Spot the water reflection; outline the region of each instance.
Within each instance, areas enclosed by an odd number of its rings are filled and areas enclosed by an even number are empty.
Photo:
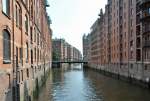
[[[39,101],[150,101],[150,94],[149,90],[140,88],[136,86],[120,81],[112,79],[113,78],[106,77],[97,72],[90,70],[83,71],[81,67],[82,66],[74,66],[72,67],[71,67],[63,69],[53,69],[51,72],[51,74],[47,82],[46,86],[43,90],[39,98]]]

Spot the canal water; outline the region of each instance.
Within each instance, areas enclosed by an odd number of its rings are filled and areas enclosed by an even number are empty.
[[[45,87],[43,87],[39,96],[39,99],[36,101],[150,101],[150,90],[143,88],[127,83],[123,81],[117,80],[103,75],[96,71],[90,70],[88,70],[84,71],[81,66],[69,66],[71,67],[52,69],[49,77],[46,83]]]

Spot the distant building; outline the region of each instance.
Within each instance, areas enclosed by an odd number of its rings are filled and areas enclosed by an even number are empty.
[[[53,39],[53,46],[52,44],[53,48],[53,61],[73,61],[78,60],[76,61],[81,60],[82,56],[80,51],[79,50],[68,43],[63,39]]]
[[[64,57],[64,40],[62,39],[53,39],[52,43],[52,47],[53,51],[52,49],[53,56],[53,60],[60,61],[64,59],[63,55]]]
[[[83,41],[83,60],[85,61],[89,61],[90,63],[90,47],[91,49],[90,44],[91,46],[90,41],[90,34],[86,35],[84,34],[82,39]]]

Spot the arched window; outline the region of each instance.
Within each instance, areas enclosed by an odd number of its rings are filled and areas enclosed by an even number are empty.
[[[15,11],[16,9],[15,13],[16,12],[15,16],[16,18],[16,25],[20,28],[21,28],[22,22],[22,11],[20,6],[19,3],[18,4],[17,2],[15,7],[16,7]]]
[[[3,57],[4,63],[10,63],[11,61],[10,62],[11,58],[11,49],[10,36],[9,32],[7,30],[3,30]]]
[[[16,15],[16,24],[18,27],[18,9],[17,5],[15,6],[16,10],[15,15],[16,13],[15,17]]]
[[[5,14],[9,16],[10,14],[9,15],[10,11],[10,0],[2,0],[2,9]]]
[[[21,28],[22,24],[22,12],[20,7],[19,12],[19,25]]]

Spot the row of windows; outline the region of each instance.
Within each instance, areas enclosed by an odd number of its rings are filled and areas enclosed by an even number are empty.
[[[16,3],[15,8],[15,17],[16,25],[19,27],[23,26],[22,25],[22,12],[21,8],[18,3]],[[5,15],[10,16],[10,0],[2,0],[2,10]],[[24,20],[25,19],[24,23],[25,27],[24,25],[25,29],[25,30],[28,34],[28,29],[29,23],[28,25],[29,22],[28,17],[26,14],[25,16]],[[33,3],[31,3],[31,9],[30,14],[33,19],[33,11],[34,13],[33,7]],[[24,0],[22,1],[26,4],[28,4],[28,0]]]
[[[4,63],[10,63],[11,61],[11,39],[10,34],[5,28],[3,31],[3,57]],[[38,49],[34,48],[35,60],[37,59],[39,62],[39,58],[40,60],[42,56],[41,55],[40,51]],[[18,59],[18,50],[20,54],[19,57],[20,55],[20,60],[22,61],[20,61],[22,64],[23,53],[21,52],[23,52],[22,48],[19,48],[19,50],[17,46],[16,50],[16,54],[17,54],[16,58]],[[27,42],[26,44],[26,62],[28,62],[29,56],[29,46]],[[33,56],[31,56],[31,61],[33,61]],[[31,51],[31,55],[33,55],[33,51]]]
[[[11,43],[10,41],[11,39],[9,31],[5,30],[3,30],[3,57],[4,63],[10,63],[11,61]],[[22,12],[21,8],[18,3],[16,3],[15,8],[15,16],[16,26],[20,28],[21,28],[22,24]],[[10,16],[10,0],[2,0],[2,10],[3,12],[6,16]],[[35,33],[37,32],[36,31],[34,27],[34,39],[35,43],[37,41],[38,46],[40,43],[43,48],[44,46],[44,45],[42,41],[41,39],[40,41],[40,35]],[[25,15],[24,22],[25,28],[25,32],[28,33],[29,21],[29,19],[27,15]],[[29,57],[28,55],[29,53],[28,48],[29,46],[27,42],[26,46],[27,50],[26,48],[26,59],[27,61]],[[23,57],[23,52],[22,48],[20,48],[16,50],[21,50],[19,51],[20,53],[20,61]],[[31,3],[31,12],[32,14],[30,15],[33,15],[33,3]],[[30,31],[31,36],[29,37],[31,37],[31,41],[33,40],[32,29]],[[28,0],[24,0],[22,1],[26,4],[28,4]],[[36,50],[37,52],[38,53],[39,53],[38,50],[35,49],[34,52],[35,50],[35,59],[36,57]]]

